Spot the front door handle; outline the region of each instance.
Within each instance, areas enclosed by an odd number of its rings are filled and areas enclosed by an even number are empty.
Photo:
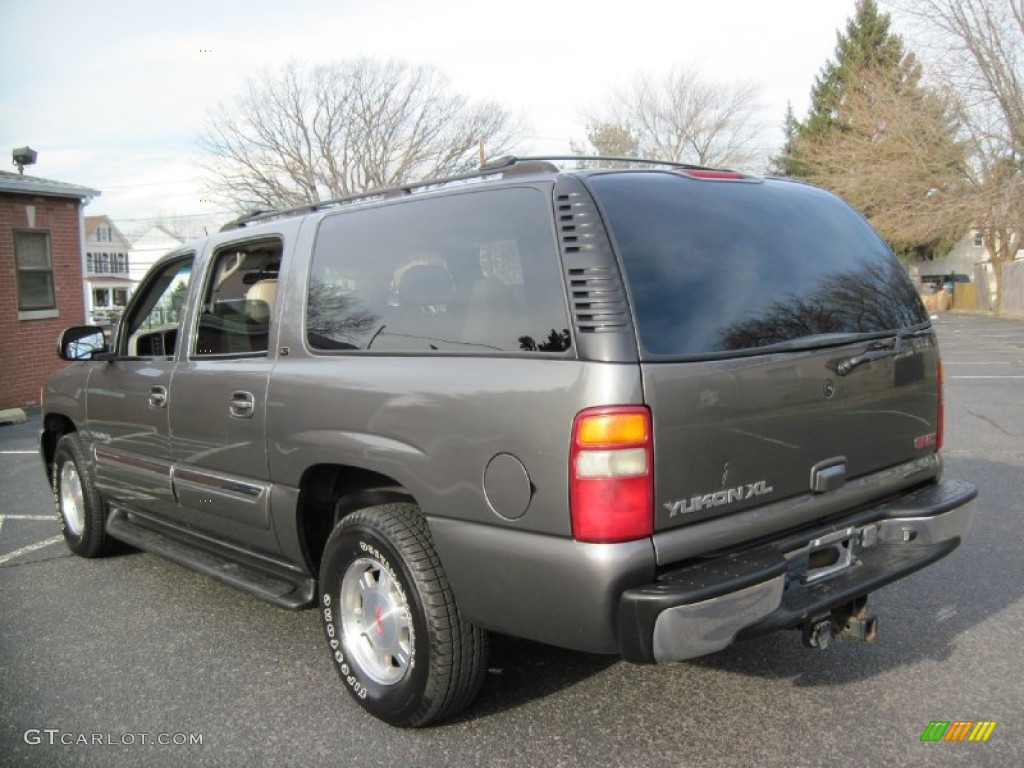
[[[252,393],[245,391],[236,391],[232,393],[229,405],[229,410],[232,417],[237,418],[251,418],[254,411],[255,399]]]
[[[150,406],[154,408],[164,408],[167,404],[167,388],[164,386],[159,385],[151,387],[151,388],[148,400]]]

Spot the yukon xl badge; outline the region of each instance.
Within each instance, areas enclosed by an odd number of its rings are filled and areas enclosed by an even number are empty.
[[[669,512],[669,517],[696,512],[705,509],[729,505],[739,501],[747,500],[773,492],[773,487],[769,486],[765,480],[756,482],[702,495],[694,496],[687,500],[680,500],[663,504]]]

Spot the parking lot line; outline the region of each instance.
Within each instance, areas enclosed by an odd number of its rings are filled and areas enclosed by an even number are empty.
[[[0,450],[0,455],[34,455],[38,454],[38,451],[32,450]]]
[[[2,556],[0,556],[0,565],[12,559],[22,555],[65,540],[62,534],[49,539],[26,546]]]
[[[34,515],[12,514],[4,514],[0,513],[0,523],[5,519],[18,520],[38,520],[36,521],[52,520],[56,519],[54,515]]]

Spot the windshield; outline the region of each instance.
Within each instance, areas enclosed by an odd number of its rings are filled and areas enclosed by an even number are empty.
[[[641,172],[594,175],[588,179],[620,253],[642,347],[650,355],[697,356],[766,348],[816,336],[881,333],[924,323],[929,320],[910,280],[887,246],[856,212],[832,194],[807,185],[776,180],[761,182],[700,181],[669,172]]]

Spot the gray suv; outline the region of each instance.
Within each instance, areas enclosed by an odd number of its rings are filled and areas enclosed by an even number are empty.
[[[242,218],[215,235],[165,255],[142,281],[109,343],[97,327],[68,328],[58,343],[62,358],[81,361],[57,373],[46,386],[41,449],[67,543],[84,558],[106,554],[120,542],[153,552],[288,609],[319,606],[330,654],[349,694],[368,712],[396,726],[420,726],[452,715],[471,702],[485,677],[489,631],[644,663],[689,660],[772,629],[799,628],[807,645],[823,649],[833,638],[874,640],[877,622],[866,606],[867,594],[946,555],[962,541],[973,514],[974,486],[940,476],[943,415],[940,357],[932,324],[904,271],[879,236],[841,200],[805,183],[671,164],[560,169],[544,158],[505,158],[472,174]]]

